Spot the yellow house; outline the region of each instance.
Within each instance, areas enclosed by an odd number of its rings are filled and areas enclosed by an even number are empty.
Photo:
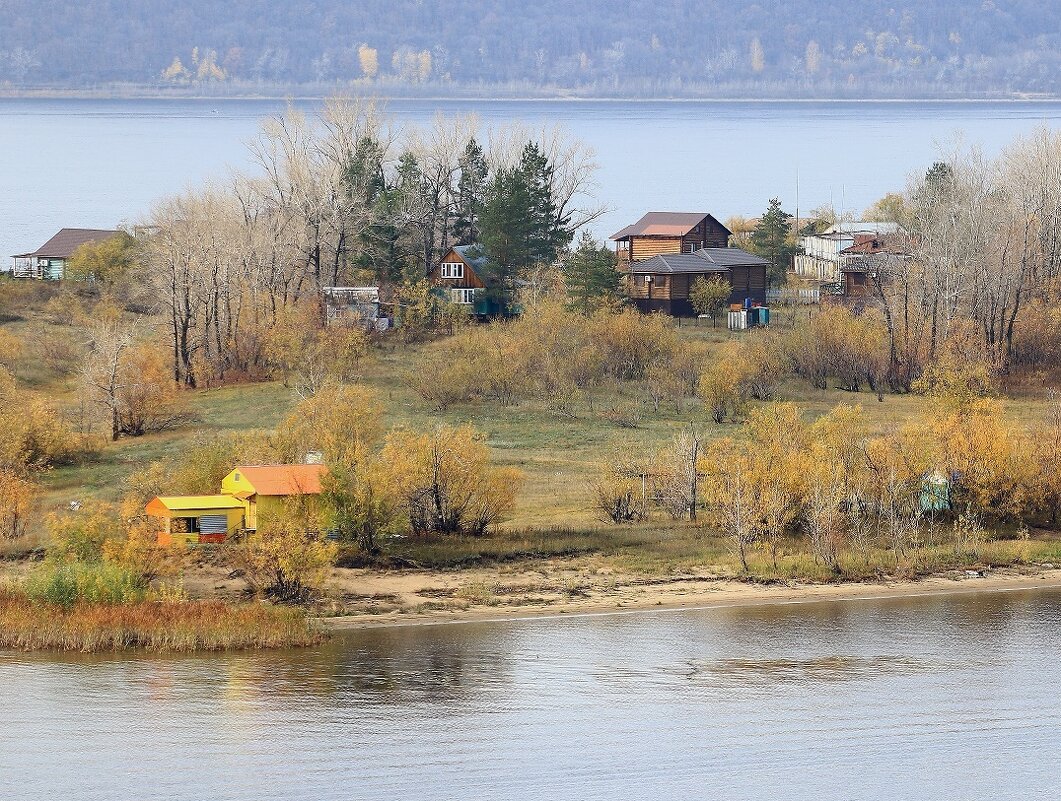
[[[284,499],[294,496],[318,496],[321,492],[321,479],[326,469],[322,464],[290,464],[276,465],[240,466],[231,471],[222,481],[221,494],[240,500],[245,508],[245,529],[256,530],[260,513],[269,514],[281,510]]]
[[[157,534],[159,545],[184,544],[194,544],[210,542],[223,542],[228,536],[244,527],[245,505],[239,499],[226,495],[190,496],[157,497],[147,504],[145,511],[150,515],[165,520],[165,528]]]

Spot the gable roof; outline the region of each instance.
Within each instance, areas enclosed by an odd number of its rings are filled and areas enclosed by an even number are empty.
[[[39,248],[31,253],[19,254],[19,258],[38,257],[68,259],[79,246],[88,242],[105,240],[118,234],[118,230],[70,228],[63,228]]]
[[[481,249],[478,245],[460,245],[451,247],[452,251],[457,253],[463,261],[474,269],[478,273],[486,264],[487,260]]]
[[[276,465],[238,466],[232,472],[240,472],[255,490],[256,494],[264,496],[284,496],[306,494],[319,494],[321,490],[321,478],[327,468],[321,464],[284,464]]]
[[[709,213],[659,212],[648,212],[639,221],[622,229],[611,236],[611,240],[619,240],[635,236],[684,236],[706,218],[710,218],[730,235],[731,232]]]
[[[738,248],[704,248],[689,254],[661,254],[641,262],[630,264],[629,273],[641,274],[692,273],[696,274],[713,272],[724,273],[737,266],[765,266],[770,263],[765,259]]]

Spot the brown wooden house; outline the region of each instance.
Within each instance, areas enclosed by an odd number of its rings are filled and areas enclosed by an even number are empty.
[[[627,293],[634,305],[644,312],[660,311],[679,317],[692,317],[696,314],[689,299],[690,289],[697,278],[716,278],[728,282],[731,287],[730,303],[766,303],[767,260],[738,248],[713,247],[700,249],[692,253],[662,254],[647,260],[629,264],[627,268]]]
[[[483,275],[486,260],[476,246],[453,246],[444,256],[429,277],[431,281],[447,299],[456,304],[474,307],[478,297],[486,286]]]
[[[663,254],[688,254],[704,248],[726,248],[731,232],[714,217],[707,213],[648,212],[637,222],[613,234],[611,238],[616,244],[616,255],[621,270],[633,262],[642,261]]]

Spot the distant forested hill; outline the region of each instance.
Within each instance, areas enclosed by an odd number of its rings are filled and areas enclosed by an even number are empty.
[[[599,95],[898,96],[974,96],[1021,93],[1061,94],[1061,17],[1052,0],[759,0],[479,0],[9,0],[0,0],[0,89],[103,88],[119,83],[223,92],[303,87],[321,89],[356,81],[388,91],[435,92],[439,90],[562,91]]]

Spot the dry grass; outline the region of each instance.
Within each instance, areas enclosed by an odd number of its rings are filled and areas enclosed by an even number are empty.
[[[863,551],[850,546],[842,550],[839,575],[815,557],[807,541],[794,537],[781,544],[776,563],[764,547],[749,551],[749,572],[742,571],[736,551],[726,538],[689,522],[676,522],[665,526],[649,523],[626,526],[611,526],[581,531],[500,531],[481,537],[408,538],[387,548],[408,566],[443,571],[480,567],[517,570],[541,564],[544,576],[554,577],[565,566],[644,577],[646,581],[667,577],[692,575],[766,582],[826,582],[916,578],[945,571],[1053,563],[1061,566],[1061,541],[1054,532],[1040,531],[1027,541],[1000,531],[972,552],[956,553],[949,541],[912,547],[897,557],[892,550],[875,544]],[[478,603],[505,592],[491,586],[472,587],[461,599]],[[577,595],[578,589],[549,582],[548,590]],[[521,593],[545,589],[545,585],[518,587]],[[936,533],[947,535],[945,526]]]
[[[310,646],[321,642],[323,634],[312,626],[302,610],[254,603],[230,604],[220,601],[145,601],[129,604],[78,604],[68,609],[58,605],[32,603],[24,593],[0,587],[0,649],[107,652],[141,649],[158,652],[181,652]]]

